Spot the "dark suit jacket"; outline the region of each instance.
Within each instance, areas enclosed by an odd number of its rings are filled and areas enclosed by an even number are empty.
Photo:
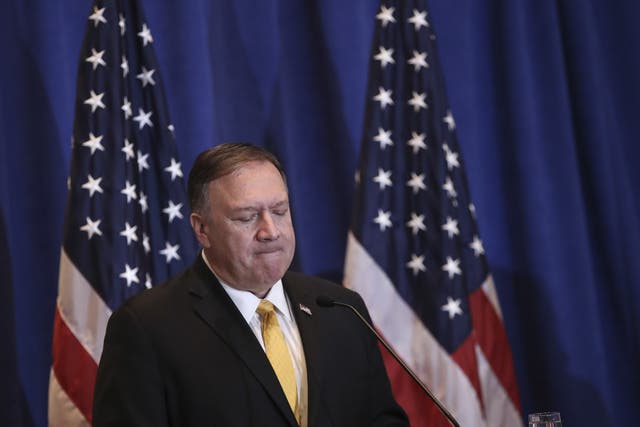
[[[168,282],[131,299],[112,315],[109,321],[95,387],[93,426],[221,426],[225,427],[274,426],[295,426],[296,422],[273,370],[254,334],[206,264],[199,257],[191,267]],[[393,399],[376,341],[351,312],[341,307],[324,308],[315,304],[316,296],[323,295],[352,304],[368,316],[364,303],[356,293],[321,279],[288,272],[282,281],[292,307],[302,340],[307,365],[310,427],[407,426],[406,417]],[[312,310],[310,316],[300,309],[300,303]]]

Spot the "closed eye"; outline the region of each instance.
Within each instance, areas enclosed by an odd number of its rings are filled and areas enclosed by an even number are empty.
[[[243,223],[248,223],[256,219],[257,215],[258,214],[251,214],[253,215],[240,216],[232,219],[235,221],[237,221]]]

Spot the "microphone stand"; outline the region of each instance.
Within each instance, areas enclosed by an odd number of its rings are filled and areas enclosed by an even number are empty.
[[[323,296],[317,298],[318,305],[326,307],[335,306],[333,305],[345,307],[351,310],[366,326],[376,337],[378,340],[411,377],[415,382],[427,395],[431,400],[454,427],[460,427],[460,426],[456,419],[422,382],[416,375],[404,362],[383,338],[362,315],[355,307],[349,304],[332,300],[327,297],[321,297]]]

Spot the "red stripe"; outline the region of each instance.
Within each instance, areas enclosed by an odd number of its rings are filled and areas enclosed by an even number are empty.
[[[456,362],[467,377],[476,393],[481,408],[484,408],[483,401],[482,391],[479,378],[478,370],[478,366],[475,349],[476,343],[475,334],[471,333],[451,355],[452,359]]]
[[[450,427],[448,420],[442,415],[437,407],[425,394],[422,390],[404,370],[401,366],[389,353],[384,347],[380,345],[380,349],[391,385],[394,396],[396,400],[408,415],[411,427]]]
[[[53,370],[59,384],[86,419],[91,423],[92,417],[92,407],[95,381],[97,370],[97,366],[90,354],[84,348],[61,317],[57,307],[56,309],[54,323],[53,346]]]
[[[469,300],[471,313],[478,342],[494,373],[517,409],[521,411],[519,395],[515,375],[511,350],[503,323],[489,300],[483,290],[480,288],[471,294]]]

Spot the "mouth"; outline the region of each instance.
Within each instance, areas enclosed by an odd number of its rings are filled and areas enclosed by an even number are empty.
[[[268,248],[270,249],[265,249],[258,251],[255,252],[256,257],[257,256],[274,254],[282,251],[282,249],[280,248]]]

